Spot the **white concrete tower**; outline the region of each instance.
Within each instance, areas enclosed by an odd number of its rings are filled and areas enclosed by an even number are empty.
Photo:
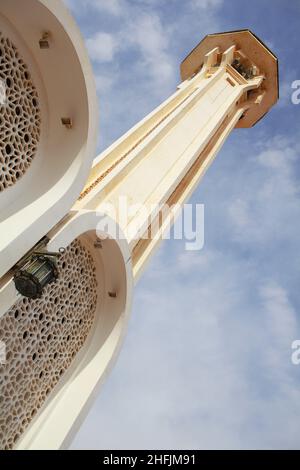
[[[276,57],[254,34],[247,30],[208,35],[181,64],[182,82],[173,95],[93,161],[97,129],[96,94],[90,65],[79,33],[72,19],[60,0],[0,0],[0,93],[3,89],[0,105],[0,345],[3,353],[0,357],[0,449],[54,449],[67,447],[86,414],[90,404],[117,357],[125,332],[130,312],[133,286],[145,268],[164,233],[173,223],[174,213],[161,217],[165,206],[182,205],[190,196],[233,128],[251,127],[266,114],[278,99],[278,65]],[[123,199],[130,205],[130,217],[124,217]]]

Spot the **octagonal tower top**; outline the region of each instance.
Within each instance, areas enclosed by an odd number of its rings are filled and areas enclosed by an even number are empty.
[[[232,46],[235,46],[235,52],[231,65],[243,78],[247,79],[251,78],[255,75],[263,75],[264,79],[260,88],[254,96],[248,95],[249,107],[239,122],[237,127],[252,127],[264,116],[277,101],[279,97],[278,60],[273,53],[254,33],[247,29],[207,35],[193,50],[184,60],[181,65],[181,77],[183,81],[190,78],[201,69],[204,63],[206,54],[211,50],[218,47],[220,52],[219,58],[221,62],[222,53]]]

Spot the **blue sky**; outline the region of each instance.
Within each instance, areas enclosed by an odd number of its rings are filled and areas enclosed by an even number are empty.
[[[192,202],[205,204],[205,248],[197,253],[184,251],[184,241],[166,241],[136,289],[132,316],[127,337],[118,362],[71,447],[76,449],[185,448],[213,449],[218,448],[299,448],[300,414],[300,367],[291,363],[291,342],[299,338],[300,204],[299,127],[300,107],[291,103],[291,83],[300,78],[300,64],[297,53],[300,36],[300,1],[266,0],[239,1],[230,0],[67,0],[86,39],[94,68],[100,104],[99,150],[103,149],[172,93],[179,81],[179,63],[207,33],[245,28],[250,28],[273,49],[280,61],[281,98],[279,103],[255,128],[234,131],[192,198]]]

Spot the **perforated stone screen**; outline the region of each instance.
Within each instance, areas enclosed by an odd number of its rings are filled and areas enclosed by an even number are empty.
[[[13,448],[18,439],[26,429],[50,393],[68,368],[86,340],[94,321],[97,301],[97,290],[96,269],[91,255],[79,240],[75,240],[67,249],[60,259],[58,265],[60,276],[57,282],[46,287],[42,298],[37,300],[30,300],[23,298],[14,305],[0,320],[0,339],[6,344],[6,364],[0,367],[0,449],[8,450]]]
[[[39,99],[37,91],[30,74],[28,67],[21,57],[16,47],[9,38],[5,37],[0,31],[0,83],[1,87],[0,112],[0,192],[13,185],[24,175],[36,154],[40,138],[41,128],[41,117]]]

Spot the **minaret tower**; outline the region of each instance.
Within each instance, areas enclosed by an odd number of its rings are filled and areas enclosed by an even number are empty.
[[[94,160],[97,125],[96,94],[90,65],[78,30],[61,0],[1,0],[0,14],[0,201],[0,347],[4,352],[0,366],[0,449],[54,449],[67,447],[84,418],[97,391],[116,359],[125,333],[130,313],[133,288],[176,214],[171,212],[162,218],[165,206],[182,206],[192,193],[233,129],[254,126],[278,100],[278,62],[273,53],[249,30],[209,35],[191,52],[181,65],[182,81],[173,95]],[[124,200],[131,211],[124,217]]]
[[[165,205],[183,204],[194,190],[225,141],[230,132],[235,128],[252,127],[265,115],[278,99],[277,59],[259,39],[249,30],[208,35],[181,64],[181,72],[182,82],[175,93],[141,122],[104,152],[96,159],[86,185],[75,208],[97,211],[105,204],[110,203],[119,216],[118,220],[127,238],[132,256],[134,277],[138,278],[165,230],[171,220],[164,220],[163,227],[158,220],[155,225],[155,218],[159,219],[159,210]],[[136,207],[136,211],[131,211],[131,218],[124,224],[122,220],[122,210],[118,210],[118,205],[125,195],[131,205]],[[149,220],[157,227],[157,232],[147,237]],[[142,210],[137,208],[142,204]]]

